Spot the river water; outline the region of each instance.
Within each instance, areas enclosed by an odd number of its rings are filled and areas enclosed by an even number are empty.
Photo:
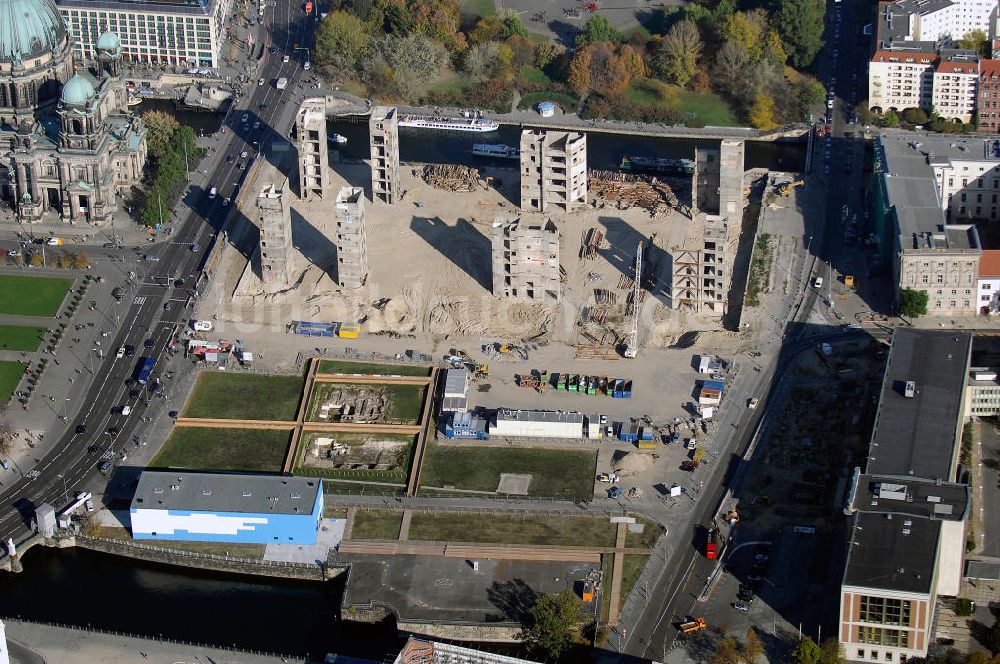
[[[48,549],[36,546],[25,555],[22,574],[0,573],[0,616],[18,616],[24,619],[51,622],[215,645],[321,658],[328,652],[376,658],[399,651],[394,630],[353,624],[342,627],[337,620],[344,585],[339,580],[325,583],[292,581],[208,572],[149,563],[80,549]]]

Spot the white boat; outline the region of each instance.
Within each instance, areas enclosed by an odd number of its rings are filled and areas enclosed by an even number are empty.
[[[344,136],[337,133],[332,133],[328,138],[328,142],[335,144],[346,144],[348,141],[347,137]]]
[[[473,145],[472,151],[475,155],[498,158],[509,159],[520,159],[520,150],[512,146],[501,144],[478,143]]]
[[[484,133],[496,131],[500,128],[496,121],[482,117],[473,116],[467,117],[443,117],[408,115],[400,117],[398,125],[404,127]]]

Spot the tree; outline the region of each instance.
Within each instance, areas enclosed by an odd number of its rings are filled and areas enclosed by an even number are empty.
[[[764,92],[758,92],[755,97],[754,102],[749,111],[749,118],[751,123],[756,129],[767,130],[773,129],[776,125],[774,120],[775,106],[774,99],[768,94]]]
[[[703,46],[697,26],[691,21],[685,20],[677,23],[672,27],[661,43],[655,59],[655,63],[658,73],[668,82],[684,87],[698,71],[698,61],[701,55]]]
[[[647,76],[647,71],[645,62],[639,50],[634,46],[630,44],[626,44],[619,48],[619,56],[627,72],[630,79],[643,78]]]
[[[89,257],[86,253],[81,251],[81,252],[75,255],[73,259],[73,266],[77,269],[86,269],[90,267],[91,263]]]
[[[506,38],[506,34],[508,29],[497,15],[490,15],[482,18],[478,21],[473,29],[469,34],[469,42],[474,45],[491,41],[501,41]]]
[[[805,636],[796,646],[791,653],[793,660],[799,664],[818,664],[821,655],[821,651],[818,645],[809,636]]]
[[[741,651],[741,659],[748,664],[752,664],[765,652],[762,644],[754,629],[751,626],[746,633],[744,642]]]
[[[830,637],[822,642],[819,647],[821,653],[817,664],[844,664],[845,660],[840,644],[835,637]]]
[[[778,8],[774,15],[773,20],[792,65],[800,70],[810,65],[823,46],[822,33],[824,29],[824,19],[826,4],[823,0],[780,0]]]
[[[504,39],[515,35],[525,39],[529,39],[529,34],[520,17],[517,11],[511,8],[505,8],[500,10],[497,14],[505,29]]]
[[[928,114],[921,108],[908,108],[903,110],[902,115],[902,119],[909,124],[914,125],[922,125],[928,122],[929,120]]]
[[[712,664],[739,664],[740,660],[740,656],[736,640],[730,637],[720,640],[716,645],[711,660]]]
[[[365,82],[386,93],[406,99],[414,95],[420,83],[434,77],[448,61],[448,54],[440,43],[420,34],[413,34],[406,36],[382,35],[371,40],[368,54],[363,63],[363,77]]]
[[[567,79],[567,83],[574,92],[581,97],[589,90],[591,83],[591,65],[592,57],[591,50],[586,48],[579,48],[570,63]]]
[[[900,120],[899,115],[894,111],[890,110],[883,115],[882,122],[882,126],[889,128],[894,128],[899,126]]]
[[[738,42],[727,42],[722,45],[717,54],[713,72],[721,89],[729,95],[736,96],[736,92],[743,84],[745,74],[750,62],[750,56],[745,46]]]
[[[167,148],[174,133],[179,129],[180,125],[174,116],[162,111],[153,110],[145,112],[140,116],[147,129],[147,146],[150,154],[157,159],[162,155]]]
[[[991,50],[989,40],[985,32],[981,29],[973,29],[964,35],[957,43],[959,48],[963,49],[974,50],[983,58],[991,58]]]
[[[906,318],[917,318],[927,314],[929,295],[928,291],[913,289],[901,289],[898,310],[899,315]]]
[[[500,48],[499,42],[487,42],[472,46],[463,54],[462,64],[463,70],[473,78],[486,80],[493,76],[498,63]]]
[[[369,40],[368,28],[364,22],[354,14],[342,11],[332,11],[321,21],[316,33],[315,56],[317,64],[336,72],[356,77],[358,59],[366,48]]]
[[[34,267],[40,267],[44,265],[44,261],[43,256],[39,253],[32,253],[30,259],[30,265]]]
[[[613,52],[609,44],[602,42],[587,45],[586,49],[591,50],[591,89],[606,95],[613,95],[620,92],[629,83],[630,77],[622,59]]]
[[[586,22],[581,32],[576,39],[576,43],[577,47],[596,42],[608,42],[614,44],[621,42],[621,35],[608,21],[602,14],[593,14]]]
[[[766,14],[763,9],[759,8],[749,12],[736,12],[727,19],[721,31],[721,37],[726,40],[741,43],[756,60],[761,54],[766,27]]]
[[[566,51],[565,47],[561,45],[548,42],[544,42],[535,46],[534,57],[534,65],[540,69],[545,68]]]
[[[782,67],[786,64],[788,57],[778,32],[772,29],[768,31],[764,38],[763,47],[763,56],[773,63]]]
[[[520,639],[533,650],[555,661],[569,646],[573,631],[584,618],[582,603],[571,590],[567,589],[557,594],[541,595],[530,610],[527,618],[528,622],[520,634]]]

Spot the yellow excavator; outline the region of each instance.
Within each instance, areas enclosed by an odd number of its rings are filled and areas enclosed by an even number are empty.
[[[793,182],[787,183],[782,186],[778,189],[778,193],[782,196],[789,196],[794,189],[805,184],[805,181],[800,179]]]

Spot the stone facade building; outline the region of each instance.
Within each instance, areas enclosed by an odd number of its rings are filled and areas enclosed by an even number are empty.
[[[51,212],[64,222],[81,222],[97,225],[108,224],[119,207],[118,196],[140,181],[146,158],[146,130],[139,117],[128,110],[128,99],[122,67],[121,44],[115,33],[107,33],[99,39],[96,70],[74,72],[69,34],[52,0],[15,0],[0,7],[0,22],[14,22],[14,29],[0,29],[0,163],[0,194],[14,209],[20,222],[35,223]]]

